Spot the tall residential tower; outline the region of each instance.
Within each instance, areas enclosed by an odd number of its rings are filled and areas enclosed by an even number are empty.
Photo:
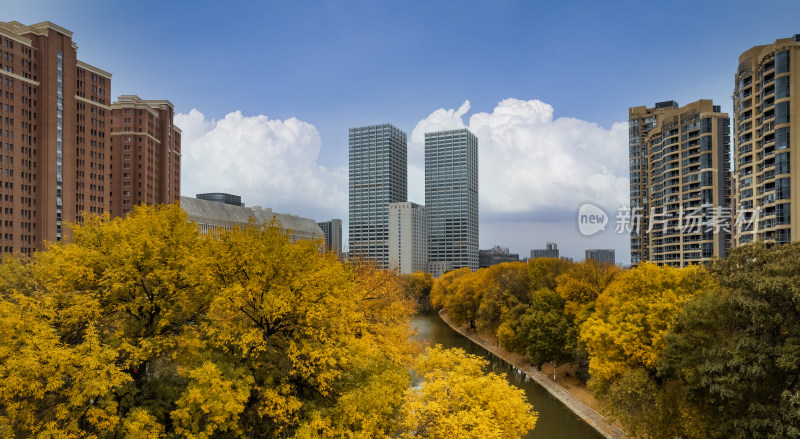
[[[737,216],[743,220],[737,225],[735,245],[768,240],[784,243],[800,241],[800,191],[797,184],[800,178],[800,103],[800,34],[792,38],[780,39],[771,44],[753,47],[741,55],[735,78],[734,105],[736,146],[735,153],[735,204]]]
[[[631,203],[631,261],[634,266],[644,261],[679,267],[701,263],[709,263],[715,258],[725,258],[730,244],[731,210],[730,200],[729,117],[709,100],[700,100],[682,107],[673,101],[658,103],[655,108],[633,107],[629,109],[630,189]]]
[[[349,129],[349,257],[364,257],[376,261],[381,268],[389,268],[389,234],[388,225],[389,203],[407,201],[407,134],[390,124],[383,124]]]
[[[43,247],[43,241],[61,241],[67,232],[66,223],[80,220],[83,212],[102,213],[108,210],[106,171],[108,166],[108,132],[111,113],[110,100],[111,74],[77,59],[77,45],[72,40],[72,32],[50,22],[27,25],[13,21],[0,23],[0,251],[29,253]]]
[[[478,209],[478,138],[467,129],[425,133],[425,205],[428,210],[430,220],[429,267],[432,274],[438,278],[444,271],[466,267],[476,271],[479,267],[478,240],[479,236]]]
[[[122,95],[112,106],[109,159],[110,166],[108,170],[109,208],[112,216],[120,216],[126,214],[136,205],[170,204],[179,201],[180,195],[181,130],[173,124],[174,106],[169,100],[145,100],[133,95]]]

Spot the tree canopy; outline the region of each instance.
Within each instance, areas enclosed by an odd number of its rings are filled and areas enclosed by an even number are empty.
[[[423,411],[408,409],[419,401],[409,397],[410,367],[418,363],[419,348],[410,341],[409,317],[415,308],[396,275],[367,264],[344,264],[319,250],[319,243],[312,241],[293,242],[277,228],[253,224],[208,236],[200,234],[178,206],[136,208],[127,218],[89,217],[73,230],[73,243],[57,243],[25,260],[6,257],[0,267],[0,437],[175,437],[198,438],[237,437],[433,437],[417,428],[409,429],[409,413],[425,417],[436,404],[452,404],[443,394],[426,395]],[[422,358],[445,356],[449,361],[437,361],[437,369],[457,380],[464,358],[441,350]],[[508,407],[508,401],[472,400],[467,409],[495,413]],[[519,395],[510,385],[487,377],[494,391]],[[530,406],[513,404],[518,412],[532,416]],[[431,429],[444,419],[431,414]],[[522,425],[503,430],[523,434]]]

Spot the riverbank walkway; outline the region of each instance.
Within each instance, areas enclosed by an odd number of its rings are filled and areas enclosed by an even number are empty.
[[[515,367],[535,381],[568,408],[607,439],[627,439],[627,435],[618,427],[610,423],[600,414],[574,396],[556,382],[550,379],[542,372],[531,366],[522,362],[513,355],[501,347],[488,342],[480,337],[475,333],[470,332],[463,328],[453,324],[444,312],[440,312],[439,315],[447,325],[483,348]]]

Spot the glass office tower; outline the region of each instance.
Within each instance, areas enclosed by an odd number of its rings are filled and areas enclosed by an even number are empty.
[[[389,264],[388,242],[389,238],[388,221],[389,203],[407,201],[407,134],[390,124],[384,124],[349,129],[349,257],[362,257],[375,260],[381,268],[388,268]]]
[[[447,271],[464,267],[477,270],[479,266],[478,243],[478,138],[467,129],[425,133],[425,204],[428,210],[430,222],[429,235],[429,269],[436,278]]]

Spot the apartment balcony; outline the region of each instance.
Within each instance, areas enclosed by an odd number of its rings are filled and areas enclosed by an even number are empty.
[[[759,163],[757,170],[758,174],[764,171],[769,169],[773,169],[775,166],[774,160],[769,160]]]
[[[740,90],[737,95],[739,100],[742,100],[747,98],[751,96],[752,94],[752,87],[747,86],[749,87]]]
[[[751,141],[752,139],[752,133],[746,133],[746,134],[739,136],[737,144],[743,144]]]
[[[736,108],[738,112],[741,112],[751,107],[752,105],[752,99],[747,99],[739,102]]]
[[[737,131],[739,133],[741,133],[750,130],[752,127],[752,121],[746,121],[744,122],[739,124]]]
[[[692,184],[685,185],[682,187],[683,195],[682,195],[684,200],[686,200],[694,197],[698,195],[698,193],[696,192],[692,192],[697,190],[702,186],[698,183],[690,183]]]
[[[759,228],[760,230],[764,230],[773,228],[777,225],[775,220],[774,219],[770,219],[768,220],[764,220],[759,222]]]
[[[741,155],[748,154],[752,152],[752,144],[748,143],[748,144],[740,146],[738,150],[739,155]]]
[[[774,119],[774,110],[770,110],[758,118],[758,122],[759,126]]]
[[[759,102],[763,101],[766,98],[772,95],[774,95],[775,90],[775,86],[773,82],[767,86],[762,89],[764,90],[760,90],[759,97]]]
[[[744,168],[740,169],[739,174],[738,172],[739,178],[747,177],[746,176],[752,175],[753,171],[752,167],[746,167],[748,168]]]
[[[760,137],[759,138],[773,130],[775,125],[773,120],[762,125],[757,131],[757,137]]]
[[[765,159],[766,158],[774,156],[775,152],[773,148],[769,148],[762,151],[758,154],[758,160],[760,161]],[[772,143],[774,144],[774,140]]]
[[[753,160],[752,155],[746,155],[748,156],[741,157],[738,162],[740,168],[741,168],[752,163]]]
[[[762,113],[774,107],[774,97],[770,97],[770,98],[765,99],[763,103],[760,104],[757,108],[758,112]]]

